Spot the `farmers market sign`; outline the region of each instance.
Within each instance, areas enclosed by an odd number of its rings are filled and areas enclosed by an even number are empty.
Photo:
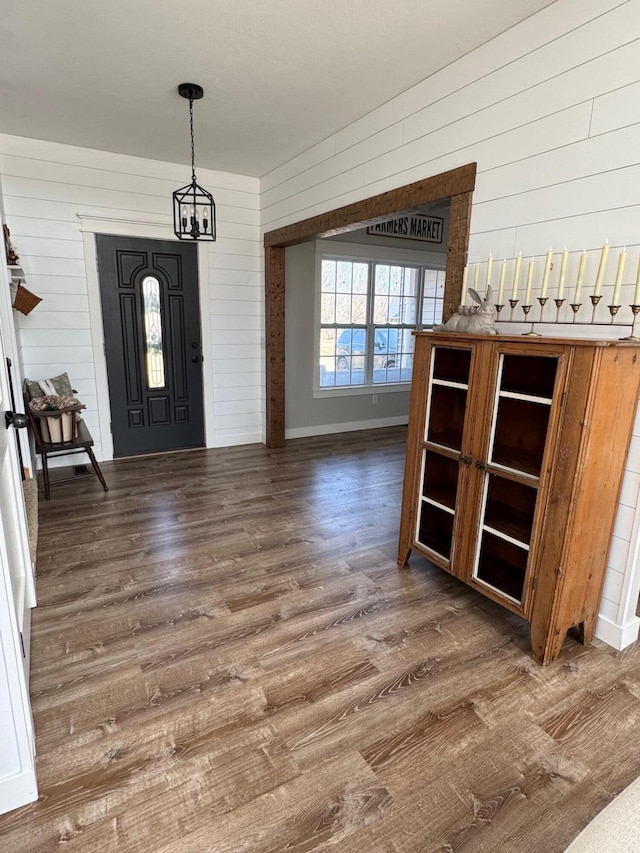
[[[373,235],[415,240],[433,243],[442,243],[444,222],[443,218],[418,214],[401,216],[367,227],[367,233]]]

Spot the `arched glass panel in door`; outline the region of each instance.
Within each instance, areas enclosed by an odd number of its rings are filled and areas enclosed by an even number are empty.
[[[155,276],[145,276],[142,282],[142,289],[144,316],[145,350],[145,363],[148,389],[165,388],[165,368],[163,348],[163,335],[160,296],[160,282]]]

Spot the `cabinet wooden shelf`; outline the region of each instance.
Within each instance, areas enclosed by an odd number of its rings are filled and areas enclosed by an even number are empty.
[[[568,629],[577,624],[585,644],[593,637],[624,468],[640,387],[640,348],[635,343],[514,337],[493,338],[451,333],[417,332],[416,339],[398,561],[404,567],[412,549],[530,622],[534,658],[544,665],[556,659]]]

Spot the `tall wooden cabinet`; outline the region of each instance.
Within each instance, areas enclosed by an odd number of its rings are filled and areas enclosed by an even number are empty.
[[[517,337],[484,337],[454,333],[417,332],[416,339],[398,561],[404,567],[413,550],[530,622],[533,657],[543,665],[556,659],[568,629],[577,624],[585,645],[593,636],[624,468],[640,387],[640,346],[625,343]]]

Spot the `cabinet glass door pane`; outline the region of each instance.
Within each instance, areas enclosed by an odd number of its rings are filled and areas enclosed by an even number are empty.
[[[467,391],[463,389],[434,384],[431,388],[430,406],[426,440],[457,451],[461,450],[467,398]]]
[[[550,406],[543,404],[509,398],[499,398],[495,426],[493,446],[489,461],[508,468],[526,473],[535,477],[540,476],[550,414]]]
[[[483,524],[488,527],[525,545],[530,543],[534,515],[537,497],[537,488],[510,481],[500,476],[487,474],[487,491],[484,512]]]
[[[452,459],[432,451],[425,451],[425,464],[423,482],[423,496],[430,500],[440,503],[453,511],[455,507],[457,492],[457,485],[459,470],[459,463]]]
[[[424,450],[423,455],[423,474],[419,502],[418,525],[416,536],[418,542],[446,560],[450,561],[458,486],[459,466],[458,461],[431,450]]]
[[[480,536],[477,546],[473,577],[519,603],[522,599],[529,549],[538,492],[536,487],[509,480],[497,474],[487,472],[484,476],[480,530]]]
[[[444,558],[450,561],[452,544],[454,515],[445,511],[434,505],[423,501],[420,516],[418,534],[418,542]]]
[[[517,602],[521,602],[523,593],[525,576],[528,557],[528,551],[484,529],[481,534],[478,563],[475,575],[477,579],[489,585]]]
[[[536,477],[540,476],[545,448],[558,363],[557,356],[545,356],[515,355],[506,352],[500,358],[497,389],[492,420],[491,445],[489,449],[488,462]]]
[[[461,384],[468,385],[470,372],[471,360],[471,350],[448,347],[434,347],[434,359],[433,378],[437,380],[456,382]]]
[[[502,367],[500,388],[504,391],[549,399],[553,396],[557,367],[557,357],[553,356],[548,357],[504,354],[502,358]]]
[[[437,346],[433,347],[425,439],[437,445],[459,451],[461,450],[465,416],[466,411],[472,351],[464,348]]]

